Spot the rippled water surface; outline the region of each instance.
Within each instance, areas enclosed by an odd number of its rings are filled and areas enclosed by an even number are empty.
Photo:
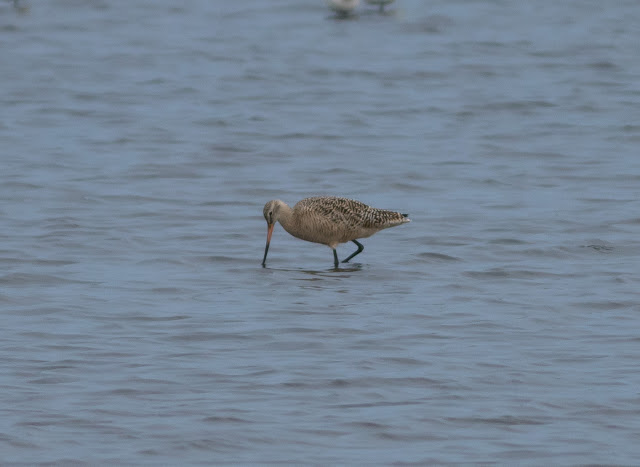
[[[23,0],[0,3],[0,312],[0,459],[3,463],[170,464],[250,463],[343,464],[636,464],[640,454],[640,61],[638,50],[640,6],[636,1],[396,1],[384,16],[364,4],[351,19],[334,19],[322,0],[218,2]],[[412,222],[362,241],[366,249],[350,264],[335,270],[329,248],[295,239],[276,226],[266,268],[260,267],[266,235],[262,206],[275,197],[291,203],[316,194],[340,195],[411,214]],[[354,250],[351,244],[338,247],[342,259]]]

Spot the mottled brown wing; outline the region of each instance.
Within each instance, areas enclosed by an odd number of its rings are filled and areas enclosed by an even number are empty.
[[[337,224],[345,224],[353,227],[378,228],[391,224],[403,222],[403,215],[396,212],[373,208],[359,201],[337,197],[317,197],[304,199],[298,204],[303,204],[304,208],[311,210]]]

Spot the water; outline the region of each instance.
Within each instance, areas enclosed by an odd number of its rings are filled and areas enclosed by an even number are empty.
[[[3,463],[195,464],[226,463],[377,464],[403,463],[636,464],[640,434],[640,266],[640,63],[637,47],[640,6],[634,1],[501,2],[397,0],[388,16],[362,6],[356,19],[334,20],[322,1],[169,2],[164,0],[124,2],[30,2],[28,11],[0,3],[0,158],[0,308],[2,312],[0,384],[0,456]],[[265,269],[260,267],[267,232],[261,209],[273,197],[290,203],[317,193],[340,195],[411,214],[412,222],[364,240],[365,251],[349,266],[333,271],[330,249],[291,238],[277,225]],[[338,254],[344,259],[355,247],[344,244]]]

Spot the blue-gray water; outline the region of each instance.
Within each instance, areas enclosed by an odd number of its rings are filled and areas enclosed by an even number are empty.
[[[530,464],[636,464],[640,455],[640,9],[637,1],[398,0],[386,16],[363,4],[351,20],[332,19],[323,0],[137,1],[20,0],[28,9],[0,3],[0,460],[3,464],[36,463],[139,464],[278,463],[314,464],[471,463]],[[412,222],[363,240],[365,250],[348,267],[333,271],[330,249],[297,240],[276,226],[266,269],[260,266],[267,231],[261,208],[272,197],[291,203],[315,194],[340,195],[411,214]],[[355,249],[352,244],[339,247],[342,259]]]

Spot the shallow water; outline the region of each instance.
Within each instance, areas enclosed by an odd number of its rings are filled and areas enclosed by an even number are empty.
[[[333,19],[322,1],[171,2],[147,1],[125,3],[64,1],[28,3],[28,11],[0,3],[0,138],[3,169],[0,173],[0,307],[3,316],[0,376],[0,458],[5,463],[169,464],[230,463],[380,464],[402,463],[635,464],[640,454],[640,337],[640,202],[640,59],[636,51],[640,8],[636,2],[479,2],[398,0],[385,16],[362,5],[356,18]],[[266,268],[260,267],[266,233],[261,207],[272,197],[291,203],[317,193],[339,195],[411,214],[412,222],[363,240],[365,250],[350,264],[333,270],[330,249],[294,239],[276,226]],[[354,251],[352,244],[339,247],[341,259]]]

